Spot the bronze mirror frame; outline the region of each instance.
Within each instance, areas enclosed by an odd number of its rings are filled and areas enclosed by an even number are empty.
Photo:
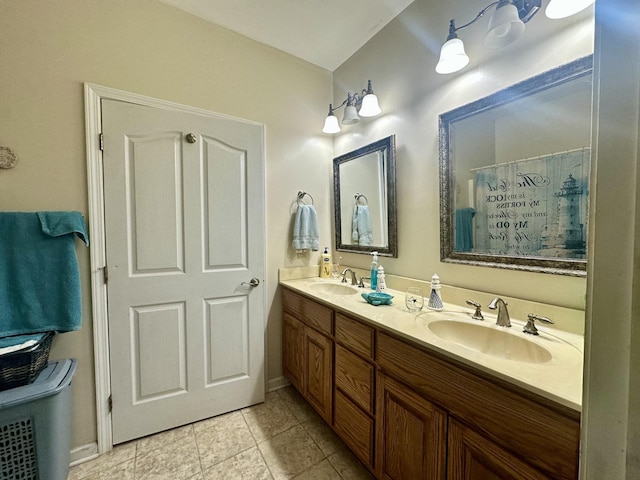
[[[478,114],[526,97],[592,74],[593,66],[593,56],[589,55],[520,82],[478,100],[439,115],[439,162],[440,184],[440,219],[441,223],[440,234],[441,261],[451,263],[548,273],[576,276],[586,276],[586,259],[557,258],[534,256],[501,255],[454,251],[455,172],[451,141],[452,127],[454,123]]]
[[[397,218],[396,195],[396,159],[395,134],[382,139],[355,150],[333,158],[334,194],[335,245],[337,251],[342,252],[368,254],[377,250],[380,256],[393,257],[398,257],[397,244]],[[343,164],[377,152],[381,153],[383,157],[380,166],[384,180],[384,192],[380,207],[386,216],[387,240],[387,245],[364,245],[348,244],[343,242],[343,221],[341,215],[343,202],[351,201],[355,198],[342,198],[340,186],[341,180],[340,168]]]

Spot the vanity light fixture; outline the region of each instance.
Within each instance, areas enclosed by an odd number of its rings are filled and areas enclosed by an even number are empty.
[[[454,18],[450,21],[449,32],[446,43],[442,47],[439,61],[436,67],[436,72],[443,74],[456,72],[468,64],[469,59],[464,50],[463,42],[458,37],[456,32],[473,24],[483,17],[488,10],[495,6],[496,7],[489,21],[488,29],[483,42],[485,47],[491,49],[501,48],[512,43],[520,37],[524,31],[525,25],[537,12],[541,6],[541,0],[500,0],[490,4],[480,11],[473,20],[461,26],[456,27]]]
[[[341,130],[337,117],[335,115],[335,111],[345,105],[345,108],[341,124],[348,125],[359,123],[361,117],[371,117],[379,115],[382,112],[379,106],[377,97],[374,93],[369,79],[366,89],[363,89],[361,94],[355,93],[348,93],[346,98],[339,106],[334,107],[330,103],[328,115],[325,120],[324,126],[322,132],[328,134],[334,134],[340,132]]]
[[[456,27],[454,19],[450,20],[449,33],[446,41],[441,48],[440,58],[436,66],[436,72],[442,74],[452,73],[461,70],[469,63],[469,58],[466,54],[462,40],[458,38],[457,32],[475,23],[491,8],[496,7],[489,21],[488,30],[484,38],[483,44],[486,48],[493,49],[504,47],[517,40],[524,32],[526,23],[536,14],[541,7],[541,0],[499,0],[490,4],[480,11],[475,18],[462,26]],[[581,11],[593,4],[596,0],[550,0],[544,12],[548,18],[555,19],[565,18]]]

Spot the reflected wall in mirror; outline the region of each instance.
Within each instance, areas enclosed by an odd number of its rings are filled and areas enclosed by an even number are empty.
[[[590,162],[592,70],[592,55],[521,82],[489,96],[440,115],[439,122],[441,242],[441,261],[580,276],[586,275],[586,249]]]
[[[395,134],[338,157],[333,159],[335,215],[335,245],[337,251],[356,253],[368,253],[376,251],[382,256],[397,257],[396,189],[395,166]]]

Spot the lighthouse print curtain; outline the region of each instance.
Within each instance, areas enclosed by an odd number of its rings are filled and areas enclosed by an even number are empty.
[[[586,233],[589,184],[590,150],[585,148],[576,150],[484,167],[475,170],[475,233],[474,252],[488,254],[586,259]]]

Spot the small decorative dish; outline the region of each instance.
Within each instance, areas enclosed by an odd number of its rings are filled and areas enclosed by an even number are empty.
[[[360,294],[368,303],[375,306],[382,305],[391,305],[393,296],[389,294],[380,292],[365,292]]]

